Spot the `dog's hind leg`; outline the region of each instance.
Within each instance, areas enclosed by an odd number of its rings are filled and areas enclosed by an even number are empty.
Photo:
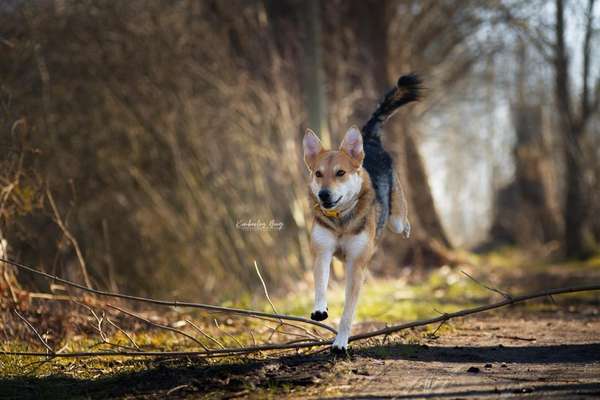
[[[311,244],[315,257],[313,275],[314,273],[315,295],[315,302],[313,311],[310,318],[317,321],[325,320],[328,316],[326,295],[330,271],[330,267],[337,241],[335,235],[327,229],[317,224],[316,223],[311,235]]]
[[[391,200],[390,209],[389,227],[393,232],[401,234],[407,239],[410,235],[411,227],[408,218],[408,213],[407,202],[401,185],[397,173],[393,172],[393,182],[390,199]]]

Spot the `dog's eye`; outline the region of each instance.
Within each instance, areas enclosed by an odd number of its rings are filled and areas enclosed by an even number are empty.
[[[344,175],[345,173],[345,171],[343,170],[339,170],[336,172],[336,176],[340,177]]]
[[[315,176],[319,178],[323,176],[324,175],[320,172],[322,171],[316,171],[315,174]]]

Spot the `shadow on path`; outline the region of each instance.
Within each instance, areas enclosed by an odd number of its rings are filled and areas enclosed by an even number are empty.
[[[400,359],[426,361],[435,361],[453,363],[482,362],[527,363],[584,363],[600,361],[600,342],[590,344],[548,345],[514,346],[449,347],[417,345],[394,344],[383,346],[374,346],[358,350],[356,354],[361,356],[379,359]]]
[[[532,392],[536,398],[550,398],[555,397],[564,398],[568,398],[572,396],[600,396],[600,383],[580,384],[582,383],[574,383],[572,384],[558,384],[534,385],[525,388],[491,389],[472,389],[452,391],[437,391],[429,393],[418,393],[402,395],[364,395],[336,397],[328,397],[328,400],[357,399],[369,400],[370,399],[414,399],[447,398],[457,399],[464,398],[485,398],[483,397],[496,398],[502,396],[503,398],[518,395],[522,395],[526,396]]]
[[[0,378],[0,399],[23,399],[42,398],[46,399],[127,397],[164,398],[167,393],[182,396],[207,393],[240,394],[258,387],[277,388],[313,385],[326,378],[336,360],[327,354],[309,356],[290,356],[272,360],[251,360],[228,364],[211,365],[201,360],[162,361],[158,360],[131,360],[126,362],[142,366],[137,372],[117,373],[91,380],[55,375],[43,377],[27,376],[22,377]],[[535,363],[588,363],[600,361],[600,343],[575,345],[505,347],[501,346],[487,347],[446,347],[398,344],[361,348],[353,353],[351,360],[369,364],[369,359],[406,360],[430,362],[463,363],[476,362]],[[548,390],[576,393],[577,389],[600,394],[600,383],[592,384],[548,386]],[[471,390],[463,392],[447,393],[447,397],[478,397],[499,395],[495,392]],[[408,396],[427,399],[428,394]],[[429,397],[445,397],[442,392]]]

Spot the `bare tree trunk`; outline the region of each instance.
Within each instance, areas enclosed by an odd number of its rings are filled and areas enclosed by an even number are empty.
[[[325,77],[322,55],[321,24],[321,0],[309,0],[304,4],[305,8],[303,14],[306,35],[303,42],[304,52],[304,56],[302,62],[305,93],[306,109],[308,112],[308,123],[310,128],[317,131],[321,137],[324,146],[328,148],[332,145],[327,120],[327,105]]]
[[[590,240],[586,234],[586,215],[587,205],[584,187],[582,168],[580,155],[581,151],[578,141],[579,132],[575,132],[568,134],[571,138],[565,138],[572,141],[564,146],[566,174],[566,197],[563,211],[565,222],[565,250],[566,256],[578,258],[588,256],[591,252],[589,245]]]
[[[446,260],[446,255],[441,255],[438,250],[444,247],[449,248],[451,245],[444,230],[435,205],[428,179],[426,168],[416,141],[410,129],[410,118],[405,115],[410,112],[410,108],[406,108],[385,126],[385,139],[389,144],[389,149],[400,145],[401,150],[395,166],[401,173],[405,185],[411,223],[413,224],[414,238],[405,245],[410,248],[406,255],[416,264],[438,264],[440,257]],[[398,77],[391,77],[389,73],[391,61],[389,55],[388,43],[390,16],[390,2],[383,0],[366,0],[352,4],[350,11],[354,22],[358,45],[366,50],[360,62],[371,75],[376,93],[380,95],[388,91]],[[389,240],[394,242],[392,251],[398,251],[398,239],[393,237]],[[361,24],[360,20],[369,14],[370,24]],[[434,249],[430,244],[431,239],[437,241],[438,246]],[[396,137],[399,143],[394,143]]]
[[[405,156],[405,165],[406,175],[408,186],[408,201],[411,208],[410,210],[417,220],[413,223],[422,231],[414,236],[418,239],[423,238],[434,239],[440,242],[447,247],[452,247],[448,239],[436,209],[428,179],[427,172],[416,142],[405,123],[404,125],[403,140]]]
[[[584,61],[582,106],[580,115],[576,115],[571,104],[571,95],[568,66],[568,56],[565,41],[565,31],[564,0],[556,0],[555,33],[556,37],[554,66],[555,80],[555,93],[563,136],[563,140],[565,163],[566,195],[563,212],[565,227],[565,256],[570,257],[584,257],[591,253],[591,242],[586,234],[586,215],[587,205],[583,177],[583,155],[580,143],[582,138],[585,125],[590,114],[590,109],[588,89],[589,58],[589,37],[587,32],[591,32],[591,15],[593,8],[594,0],[589,1],[588,9],[589,17],[583,49]]]
[[[389,59],[388,50],[389,1],[385,0],[362,0],[357,2],[352,2],[350,6],[350,10],[357,38],[357,45],[366,50],[362,55],[361,63],[372,75],[373,80],[375,84],[375,92],[381,94],[386,93],[389,89],[392,82],[390,79],[398,78],[389,76],[388,63]],[[368,14],[369,18],[369,23],[361,23],[364,19]]]
[[[547,188],[545,184],[544,173],[547,169],[547,160],[548,156],[543,136],[543,129],[542,106],[528,99],[539,97],[526,95],[529,90],[526,86],[529,66],[527,59],[525,44],[521,43],[518,49],[517,56],[518,65],[516,94],[512,109],[513,123],[516,135],[516,141],[513,151],[515,166],[515,176],[514,180],[498,191],[495,201],[495,209],[494,218],[490,231],[491,246],[503,243],[526,245],[537,243],[544,243],[559,239],[560,232],[559,225],[559,220],[551,208],[547,194]]]

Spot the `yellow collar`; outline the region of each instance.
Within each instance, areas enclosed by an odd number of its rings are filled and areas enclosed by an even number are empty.
[[[328,210],[321,208],[319,204],[317,203],[313,205],[315,209],[319,209],[326,217],[334,218],[338,218],[340,216],[340,212],[336,210]]]

